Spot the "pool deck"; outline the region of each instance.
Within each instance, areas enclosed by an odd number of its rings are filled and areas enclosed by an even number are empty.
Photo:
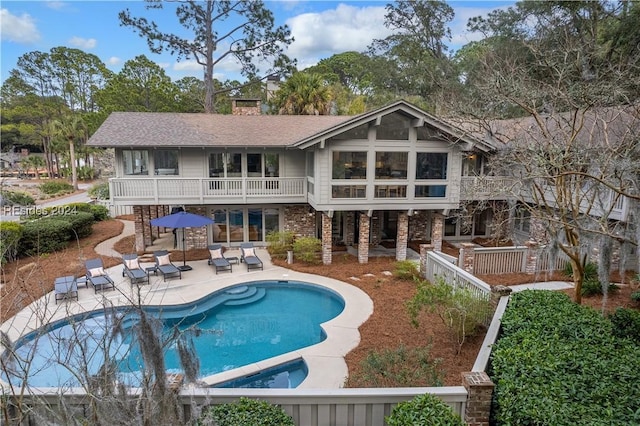
[[[298,388],[331,389],[343,387],[348,371],[344,356],[359,344],[360,338],[358,327],[367,320],[373,311],[373,302],[365,292],[350,284],[326,277],[296,272],[272,265],[267,250],[258,247],[255,252],[263,262],[265,269],[248,271],[244,263],[233,265],[233,272],[216,272],[205,260],[186,262],[194,269],[182,272],[182,278],[168,277],[165,281],[162,275],[151,273],[149,283],[131,285],[128,278],[122,276],[122,265],[105,269],[115,283],[115,289],[95,293],[91,285],[79,285],[78,300],[70,299],[56,302],[53,292],[28,306],[2,325],[0,329],[8,334],[12,341],[44,324],[82,312],[101,309],[105,306],[119,306],[135,304],[152,305],[172,305],[188,303],[229,286],[253,281],[272,280],[286,280],[307,282],[324,286],[335,291],[344,298],[345,308],[340,315],[322,325],[327,337],[323,342],[283,355],[201,379],[209,385],[256,373],[291,360],[303,358],[310,373]],[[239,257],[239,250],[232,249],[224,253],[226,257]],[[153,263],[140,263],[143,268],[153,266]],[[183,262],[174,262],[177,267]]]

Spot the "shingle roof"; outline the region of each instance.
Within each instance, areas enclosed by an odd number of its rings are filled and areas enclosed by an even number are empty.
[[[119,112],[113,112],[89,140],[87,145],[99,147],[164,146],[199,147],[203,146],[222,147],[232,146],[279,147],[291,146],[298,141],[350,120],[352,116],[303,116],[269,115],[247,116],[212,114]]]

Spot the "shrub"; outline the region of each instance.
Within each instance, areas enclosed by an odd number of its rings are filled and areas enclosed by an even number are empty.
[[[581,291],[582,296],[587,296],[602,295],[603,291],[601,282],[596,279],[590,279],[584,281]],[[608,291],[611,293],[620,289],[615,283],[609,283],[608,287]]]
[[[72,233],[72,223],[59,217],[47,217],[33,221],[23,223],[23,234],[19,244],[19,252],[27,256],[37,255],[45,253],[51,253],[67,247],[69,238]]]
[[[418,290],[415,296],[407,302],[407,308],[415,326],[419,326],[417,318],[420,311],[426,307],[429,311],[437,313],[449,331],[451,339],[457,347],[457,353],[459,353],[467,337],[476,334],[484,324],[491,312],[491,304],[488,298],[479,298],[467,288],[461,287],[455,288],[445,282],[443,278],[439,277],[436,283],[432,284],[426,281],[418,283]]]
[[[386,417],[387,426],[463,426],[465,424],[459,416],[453,412],[452,408],[435,396],[430,394],[415,396],[412,400],[400,403],[392,409],[390,416]]]
[[[407,260],[399,261],[395,263],[394,275],[399,278],[405,280],[413,280],[419,278],[419,271],[418,266],[415,261]]]
[[[628,338],[640,344],[640,312],[632,309],[618,307],[610,317],[613,328],[613,333],[616,337],[623,338]]]
[[[442,381],[440,365],[441,359],[432,360],[430,351],[431,347],[408,348],[401,346],[394,349],[385,349],[378,351],[370,351],[360,365],[360,370],[347,378],[348,387],[404,387],[427,386],[442,386]]]
[[[0,196],[2,197],[2,201],[3,205],[14,206],[14,205],[25,206],[29,206],[34,204],[35,202],[34,198],[30,195],[24,192],[20,191],[6,191],[2,190],[4,191],[0,191]]]
[[[294,254],[296,258],[308,263],[316,264],[320,263],[320,258],[319,260],[318,254],[321,250],[322,244],[321,240],[313,237],[302,237],[296,239],[293,245]]]
[[[640,376],[637,361],[640,357],[640,346],[627,339],[615,338],[611,321],[594,309],[575,304],[565,294],[541,290],[529,290],[513,294],[502,318],[502,335],[492,348],[490,376],[496,385],[494,396],[495,404],[493,412],[497,424],[528,425],[618,425],[639,424]]]
[[[640,291],[636,291],[631,294],[631,299],[636,302],[640,302]]]
[[[63,193],[73,192],[73,186],[66,181],[58,180],[53,180],[45,182],[39,185],[40,190],[44,193],[48,195],[54,195],[58,194]]]
[[[96,184],[89,188],[87,192],[90,197],[102,200],[106,200],[110,199],[109,186],[108,182],[104,182],[102,183]]]
[[[0,234],[1,260],[2,264],[8,261],[12,261],[16,259],[18,254],[19,241],[20,241],[23,231],[23,227],[19,222],[5,221],[0,221]]]
[[[273,231],[266,234],[266,242],[269,243],[267,248],[272,258],[286,259],[287,255],[287,252],[293,250],[293,246],[295,238],[295,234],[291,231]]]
[[[95,179],[96,175],[96,172],[94,168],[90,166],[84,165],[86,166],[81,166],[77,168],[77,175],[78,179],[83,180],[91,180]]]
[[[292,418],[280,407],[264,401],[241,397],[238,401],[234,402],[210,407],[204,411],[198,420],[198,425],[233,426],[248,426],[252,425],[269,426],[295,426]]]
[[[76,238],[83,238],[91,235],[92,231],[92,226],[94,222],[94,218],[93,214],[86,212],[79,211],[77,213],[58,217],[69,222],[71,226],[71,231],[70,240],[74,240]]]
[[[584,282],[592,280],[598,281],[598,267],[596,263],[592,262],[585,263],[584,272]],[[566,265],[564,272],[565,275],[571,277],[573,276],[573,269],[572,265],[569,261]]]

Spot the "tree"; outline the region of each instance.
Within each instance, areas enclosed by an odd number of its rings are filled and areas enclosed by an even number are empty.
[[[74,190],[78,190],[76,157],[75,156],[75,140],[84,138],[86,134],[86,127],[82,119],[79,115],[67,115],[61,119],[51,122],[51,131],[54,136],[59,136],[68,142],[70,158],[70,162],[72,173],[72,185]]]
[[[191,58],[204,68],[205,97],[204,102],[206,114],[215,112],[214,99],[216,91],[213,86],[214,68],[223,61],[234,60],[240,64],[242,75],[251,83],[262,80],[271,75],[281,75],[289,73],[294,63],[284,53],[284,48],[293,41],[287,26],[275,27],[273,14],[264,5],[262,1],[245,0],[205,1],[185,0],[174,9],[181,26],[192,33],[192,37],[185,37],[160,31],[156,23],[144,17],[132,17],[128,9],[119,13],[120,24],[133,28],[141,37],[146,38],[150,50],[154,53],[166,51],[177,54],[178,60]],[[163,0],[147,0],[147,9],[161,9],[165,6]],[[259,65],[265,65],[267,69],[261,70]],[[229,22],[230,29],[222,24]]]
[[[280,88],[274,95],[273,106],[277,109],[279,114],[288,115],[325,115],[329,114],[331,105],[331,93],[322,77],[317,74],[311,74],[303,72],[299,72],[292,75]]]

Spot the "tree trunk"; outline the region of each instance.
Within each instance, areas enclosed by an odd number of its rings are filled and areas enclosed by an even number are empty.
[[[73,139],[71,139],[69,143],[70,157],[70,163],[72,171],[72,185],[74,190],[78,190],[77,173],[75,154],[75,148]]]

